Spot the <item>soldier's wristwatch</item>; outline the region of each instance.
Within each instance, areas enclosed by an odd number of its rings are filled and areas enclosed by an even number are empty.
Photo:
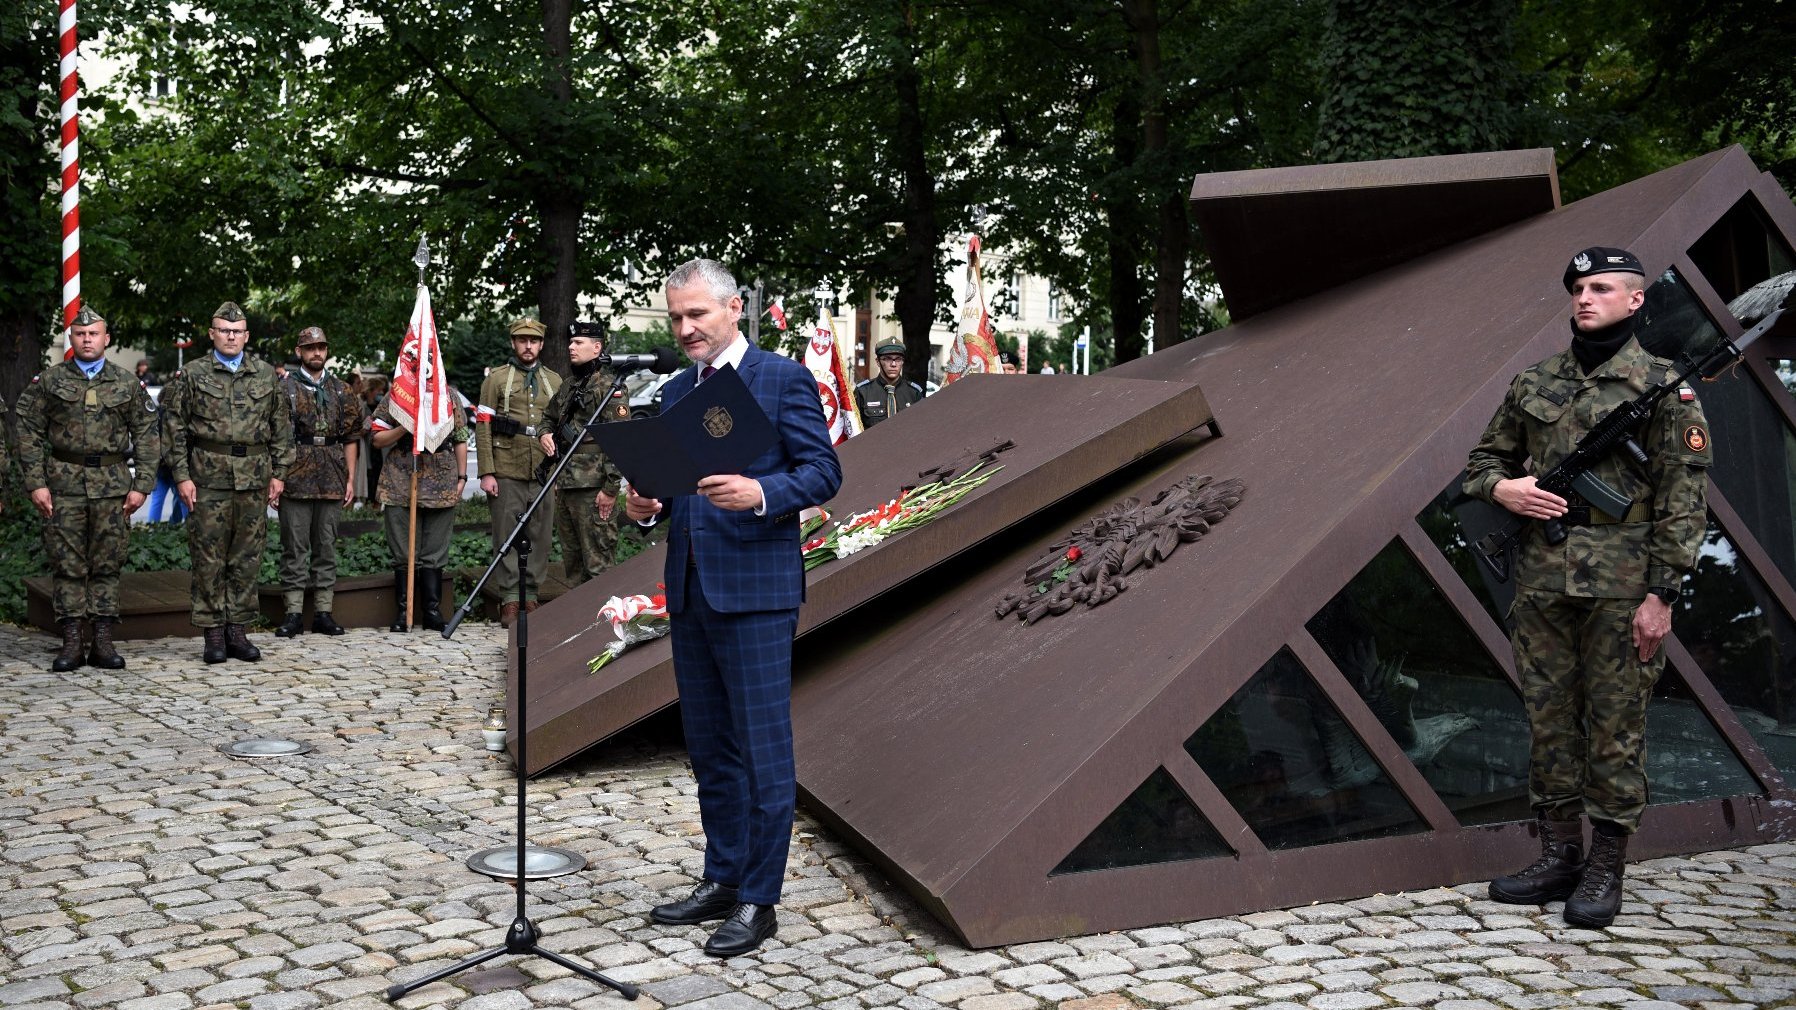
[[[1679,589],[1665,586],[1655,586],[1647,588],[1648,593],[1658,597],[1663,602],[1668,605],[1674,604],[1679,600],[1681,593]]]

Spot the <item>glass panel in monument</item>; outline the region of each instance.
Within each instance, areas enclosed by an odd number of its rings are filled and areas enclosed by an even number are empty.
[[[1185,743],[1185,749],[1224,794],[1269,849],[1282,849],[1421,832],[1428,829],[1287,647],[1276,654]]]
[[[1649,701],[1646,758],[1650,805],[1763,793],[1760,785],[1740,761],[1691,694],[1681,673],[1668,662]]]
[[[1053,870],[1050,875],[1232,855],[1234,854],[1164,768],[1158,768]]]
[[[1796,359],[1784,358],[1772,358],[1768,359],[1773,371],[1783,386],[1792,396],[1796,396]]]
[[[1744,368],[1726,369],[1718,379],[1695,384],[1709,425],[1713,450],[1712,480],[1789,581],[1796,585],[1796,438],[1758,381]],[[1672,269],[1648,289],[1647,305],[1641,312],[1652,317],[1642,326],[1641,343],[1654,353],[1671,358],[1685,349],[1700,355],[1717,344],[1719,332]]]
[[[1761,581],[1737,554],[1733,544],[1711,516],[1695,572],[1687,579],[1673,617],[1673,632],[1774,764],[1785,776],[1796,778],[1796,627]]]
[[[1744,318],[1733,305],[1758,285],[1796,268],[1796,260],[1781,236],[1770,224],[1754,195],[1746,194],[1703,235],[1688,251],[1691,260],[1723,301],[1729,302],[1737,317]],[[1763,317],[1761,311],[1751,318]]]
[[[1306,628],[1462,824],[1482,824],[1528,818],[1527,783],[1529,728],[1525,707],[1496,662],[1399,541],[1392,541],[1306,624]]]
[[[1463,470],[1417,517],[1418,525],[1442,553],[1498,626],[1505,627],[1505,617],[1514,597],[1514,582],[1499,582],[1487,566],[1481,562],[1472,544],[1488,533],[1507,523],[1511,514],[1499,507],[1465,496],[1460,492],[1467,474]]]

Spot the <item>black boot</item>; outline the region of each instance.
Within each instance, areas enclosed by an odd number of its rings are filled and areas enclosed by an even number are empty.
[[[312,632],[320,634],[335,636],[345,635],[346,631],[334,619],[331,613],[327,611],[317,611],[314,616],[312,624]]]
[[[1604,834],[1598,831],[1593,839],[1590,857],[1575,892],[1566,901],[1563,916],[1567,924],[1592,929],[1606,928],[1612,924],[1620,908],[1628,836]]]
[[[407,574],[405,570],[399,569],[394,572],[395,617],[389,628],[391,632],[405,632],[410,629],[406,619],[407,589]]]
[[[204,644],[202,659],[206,664],[217,664],[222,663],[227,659],[226,636],[226,629],[222,626],[203,628]]]
[[[1542,849],[1541,856],[1531,865],[1515,874],[1496,878],[1489,884],[1489,895],[1492,900],[1505,903],[1538,905],[1569,897],[1578,885],[1580,875],[1584,870],[1581,841],[1582,830],[1580,821],[1552,821],[1541,815],[1538,820]]]
[[[62,645],[52,665],[52,672],[70,672],[83,666],[83,619],[75,617],[61,619]]]
[[[91,649],[88,655],[88,663],[97,668],[118,670],[125,668],[126,664],[122,656],[117,652],[112,639],[113,629],[117,622],[117,617],[98,617],[93,620],[93,639]]]
[[[244,624],[226,624],[227,655],[231,658],[251,662],[258,661],[261,657],[260,650],[248,640]]]
[[[418,569],[416,582],[419,608],[419,623],[423,628],[433,631],[442,631],[446,625],[440,610],[442,574],[442,569]]]
[[[276,637],[290,638],[300,635],[303,631],[303,614],[294,612],[285,613],[282,623],[275,630]]]

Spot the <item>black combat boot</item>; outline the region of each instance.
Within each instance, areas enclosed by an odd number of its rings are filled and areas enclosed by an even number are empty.
[[[217,664],[222,663],[227,659],[226,636],[226,629],[222,626],[203,628],[204,644],[202,659],[206,664]]]
[[[312,632],[332,636],[340,636],[346,633],[345,629],[336,622],[329,611],[317,611],[312,622]]]
[[[1628,836],[1605,834],[1599,831],[1593,839],[1591,853],[1575,892],[1566,901],[1563,916],[1567,924],[1592,929],[1606,928],[1612,924],[1620,908]]]
[[[275,631],[276,637],[290,638],[300,635],[303,631],[303,617],[301,613],[290,612],[285,614],[282,622]]]
[[[70,672],[83,666],[83,619],[74,617],[61,619],[62,645],[52,665],[52,672]]]
[[[1541,856],[1531,865],[1515,874],[1496,878],[1489,884],[1489,895],[1492,900],[1505,903],[1538,905],[1569,897],[1577,886],[1585,866],[1581,847],[1582,830],[1580,821],[1552,821],[1541,815],[1538,820],[1542,851]]]
[[[88,663],[97,668],[118,670],[125,668],[126,663],[122,656],[117,652],[113,642],[113,630],[117,622],[116,617],[96,617],[93,622],[93,637],[91,649],[88,655]]]
[[[227,655],[231,658],[251,662],[259,661],[261,654],[258,648],[249,641],[246,634],[245,626],[241,624],[226,624]]]
[[[407,600],[407,574],[405,570],[399,569],[394,571],[395,618],[389,628],[390,632],[406,632],[410,629],[406,618]]]
[[[423,628],[433,631],[442,631],[446,625],[440,609],[443,572],[441,569],[418,569],[416,585],[420,610],[419,623]]]

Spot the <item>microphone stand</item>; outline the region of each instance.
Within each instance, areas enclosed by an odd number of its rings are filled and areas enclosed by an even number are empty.
[[[532,546],[526,531],[529,521],[543,503],[572,458],[624,382],[625,373],[620,371],[570,445],[559,453],[560,460],[546,478],[535,499],[519,514],[513,531],[495,553],[493,560],[441,633],[445,639],[451,638],[480,596],[481,591],[506,555],[515,550],[519,574],[517,630],[517,745],[516,764],[517,792],[515,916],[502,944],[411,982],[391,985],[384,994],[393,1002],[413,991],[506,954],[536,955],[618,992],[627,999],[635,1000],[639,994],[638,986],[619,981],[540,946],[541,931],[526,915],[526,804],[528,612],[524,606],[528,579],[528,561]]]

